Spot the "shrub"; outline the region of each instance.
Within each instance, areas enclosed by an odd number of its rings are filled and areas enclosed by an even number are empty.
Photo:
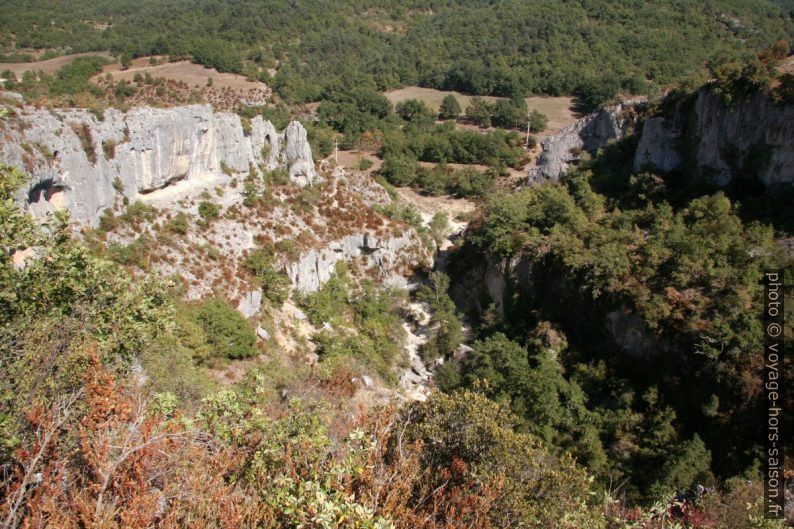
[[[122,245],[117,243],[113,243],[108,246],[108,255],[114,261],[122,265],[129,266],[135,266],[143,270],[148,270],[148,264],[149,240],[145,237],[139,237],[127,245]]]
[[[537,110],[533,110],[530,114],[530,130],[536,133],[544,131],[548,125],[548,118],[545,114],[540,112]]]
[[[202,201],[198,207],[198,212],[201,217],[206,222],[216,219],[220,217],[221,206],[212,202],[206,201]]]
[[[226,161],[221,161],[220,164],[221,171],[226,175],[228,176],[232,176],[235,174],[235,170],[233,169],[224,162]]]
[[[394,154],[384,157],[383,165],[379,172],[388,182],[396,186],[404,186],[411,185],[416,177],[419,167],[418,161],[412,156],[405,154]]]
[[[725,105],[731,107],[739,100],[758,93],[768,93],[775,78],[775,68],[770,64],[764,64],[757,57],[740,63],[740,61],[725,62],[710,65],[710,71],[714,80],[711,86],[713,92],[720,95]]]
[[[587,473],[568,456],[556,458],[546,450],[538,439],[530,435],[518,433],[514,430],[515,417],[498,404],[478,394],[470,392],[459,392],[451,395],[436,392],[426,401],[408,406],[401,415],[406,424],[404,442],[418,441],[422,443],[421,463],[437,476],[441,469],[452,467],[456,461],[464,462],[471,475],[484,481],[497,477],[503,481],[500,497],[491,508],[490,517],[494,527],[520,526],[533,527],[560,527],[559,521],[565,517],[567,527],[600,527],[597,521],[600,517],[597,509],[589,504],[590,489]]]
[[[197,319],[202,327],[212,351],[213,356],[222,357],[230,359],[241,359],[253,356],[258,353],[255,347],[256,336],[252,328],[239,312],[230,306],[224,298],[216,296],[203,301],[197,310]]]
[[[120,216],[124,221],[131,224],[136,224],[145,221],[152,222],[156,217],[157,211],[154,207],[147,205],[140,201],[137,201],[128,206],[125,212]]]
[[[100,232],[108,232],[113,230],[118,227],[121,223],[121,217],[115,216],[112,210],[109,208],[104,210],[102,214],[99,218],[99,224],[98,228]]]
[[[87,123],[80,124],[72,124],[71,127],[75,134],[78,138],[89,162],[94,165],[97,159],[91,130]]]
[[[362,157],[358,160],[357,165],[357,169],[361,171],[365,171],[369,169],[373,165],[373,161],[367,158]]]
[[[112,140],[102,141],[102,150],[105,154],[105,160],[111,160],[116,157],[116,142]]]
[[[188,230],[189,224],[188,218],[185,213],[180,211],[172,218],[166,223],[166,229],[172,232],[182,235],[186,235]]]
[[[454,187],[452,191],[463,197],[485,197],[492,189],[494,181],[496,177],[495,172],[490,170],[485,172],[472,168],[463,168],[453,173],[452,178],[454,183]]]
[[[281,186],[290,184],[289,172],[283,167],[277,167],[271,171],[267,171],[263,172],[263,179],[267,185],[277,186]]]
[[[287,276],[283,269],[278,268],[273,254],[262,249],[255,249],[248,254],[244,261],[244,266],[256,279],[263,291],[263,296],[278,306],[282,305],[289,295],[289,281]]]
[[[336,271],[327,282],[316,292],[304,296],[299,302],[304,309],[310,321],[315,325],[320,325],[326,322],[334,322],[344,313],[344,309],[349,300],[349,282],[346,267],[342,261],[336,264]]]

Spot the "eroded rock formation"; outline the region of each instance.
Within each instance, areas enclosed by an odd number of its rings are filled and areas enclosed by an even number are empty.
[[[123,197],[133,201],[139,197],[183,180],[212,185],[224,184],[235,177],[247,175],[251,167],[272,170],[280,166],[288,170],[292,181],[298,185],[311,185],[316,177],[313,161],[305,130],[299,122],[293,122],[279,135],[271,123],[256,115],[245,129],[237,114],[214,112],[208,104],[166,108],[137,107],[125,113],[112,109],[97,114],[84,109],[55,110],[22,106],[14,109],[15,116],[3,124],[0,161],[23,170],[31,175],[30,184],[21,197],[34,215],[41,216],[58,209],[67,208],[76,222],[85,225],[96,225],[101,212]]]
[[[621,104],[599,110],[582,118],[541,142],[542,152],[535,166],[531,167],[528,173],[529,180],[533,182],[556,181],[568,168],[570,164],[578,160],[582,152],[592,153],[605,146],[611,141],[622,138],[634,125],[634,115],[630,106]]]

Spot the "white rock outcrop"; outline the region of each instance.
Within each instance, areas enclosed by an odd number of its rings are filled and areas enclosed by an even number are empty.
[[[0,146],[0,162],[22,169],[31,175],[30,184],[20,197],[36,217],[65,207],[79,224],[95,226],[103,209],[114,206],[117,199],[125,197],[131,201],[182,180],[196,181],[208,185],[219,185],[238,175],[246,176],[251,166],[273,170],[280,165],[289,171],[292,180],[299,185],[310,185],[316,177],[311,151],[303,126],[297,122],[291,122],[283,134],[278,134],[271,123],[256,115],[250,122],[250,130],[244,130],[241,119],[237,114],[214,112],[208,104],[167,108],[138,107],[124,113],[111,108],[98,115],[84,109],[53,110],[24,106],[13,109],[15,116],[0,123],[4,140]]]
[[[533,182],[555,181],[567,170],[569,165],[579,159],[580,152],[592,153],[605,146],[611,141],[621,139],[630,130],[634,123],[633,114],[630,106],[621,104],[615,106],[604,108],[582,118],[541,142],[542,152],[535,166],[531,167],[528,172],[528,179]]]
[[[311,150],[307,137],[307,132],[303,126],[297,121],[292,121],[285,130],[283,135],[284,141],[284,147],[280,154],[282,163],[288,168],[291,181],[297,185],[303,187],[312,185],[316,176]]]
[[[364,268],[376,271],[382,281],[395,282],[399,264],[407,259],[414,264],[421,257],[417,252],[407,251],[410,247],[421,246],[413,231],[407,231],[402,235],[390,237],[379,237],[369,233],[355,233],[333,242],[321,249],[312,249],[302,255],[298,260],[287,265],[287,274],[292,285],[301,292],[306,293],[315,291],[333,275],[337,262],[348,262],[354,259],[362,259]]]

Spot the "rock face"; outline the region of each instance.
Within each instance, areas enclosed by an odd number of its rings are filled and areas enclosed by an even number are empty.
[[[406,279],[397,273],[401,263],[415,265],[420,256],[414,251],[405,251],[412,247],[416,247],[421,245],[411,230],[399,236],[389,237],[379,237],[369,233],[355,233],[333,242],[321,249],[312,249],[287,266],[287,274],[292,285],[298,290],[304,293],[317,291],[332,275],[338,262],[349,262],[355,259],[362,259],[364,268],[375,271],[383,282],[404,283]]]
[[[720,97],[706,89],[699,92],[693,106],[679,109],[670,116],[651,118],[645,121],[634,161],[634,171],[650,170],[664,174],[680,169],[685,163],[692,173],[690,177],[701,177],[720,187],[725,187],[736,177],[757,178],[768,188],[794,182],[794,105],[778,106],[766,96],[760,94],[738,101],[730,108],[724,105]]]
[[[307,137],[307,133],[304,127],[298,121],[292,121],[284,131],[284,148],[281,152],[281,161],[289,170],[290,179],[296,184],[300,186],[311,186],[316,176],[311,150]]]
[[[271,123],[258,116],[251,120],[249,131],[244,130],[240,117],[232,113],[215,113],[209,105],[194,105],[164,109],[140,107],[125,113],[111,109],[98,116],[84,109],[52,110],[23,106],[15,109],[16,117],[0,124],[4,140],[0,146],[0,162],[20,168],[31,175],[29,187],[20,198],[35,216],[44,216],[49,212],[65,208],[69,210],[74,220],[83,225],[96,226],[101,210],[113,206],[118,198],[126,197],[131,201],[181,180],[192,180],[215,185],[227,182],[237,175],[246,176],[250,166],[272,169],[281,166],[288,170],[293,181],[299,185],[310,185],[315,178],[314,165],[305,130],[299,122],[292,122],[281,136]]]
[[[566,127],[556,134],[542,141],[542,153],[539,158],[536,166],[530,168],[527,176],[531,182],[556,181],[562,173],[566,171],[569,165],[577,160],[582,151],[592,153],[605,146],[611,141],[622,138],[630,130],[634,123],[631,107],[622,104],[599,110],[580,119],[573,124]]]
[[[682,124],[658,117],[648,119],[644,122],[634,161],[634,171],[641,171],[648,168],[661,173],[666,174],[679,167],[683,159],[677,147],[680,136],[684,133]]]

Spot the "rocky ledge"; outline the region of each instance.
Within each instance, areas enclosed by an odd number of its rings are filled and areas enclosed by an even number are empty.
[[[381,282],[391,283],[397,286],[406,287],[406,278],[397,273],[403,263],[412,268],[418,265],[424,256],[421,250],[421,243],[413,230],[409,230],[398,236],[379,237],[370,233],[353,233],[320,249],[313,249],[304,254],[296,261],[288,265],[286,269],[291,283],[296,289],[304,293],[316,291],[334,273],[337,262],[348,262],[360,258],[362,267],[373,272]],[[401,262],[406,258],[409,262]]]

